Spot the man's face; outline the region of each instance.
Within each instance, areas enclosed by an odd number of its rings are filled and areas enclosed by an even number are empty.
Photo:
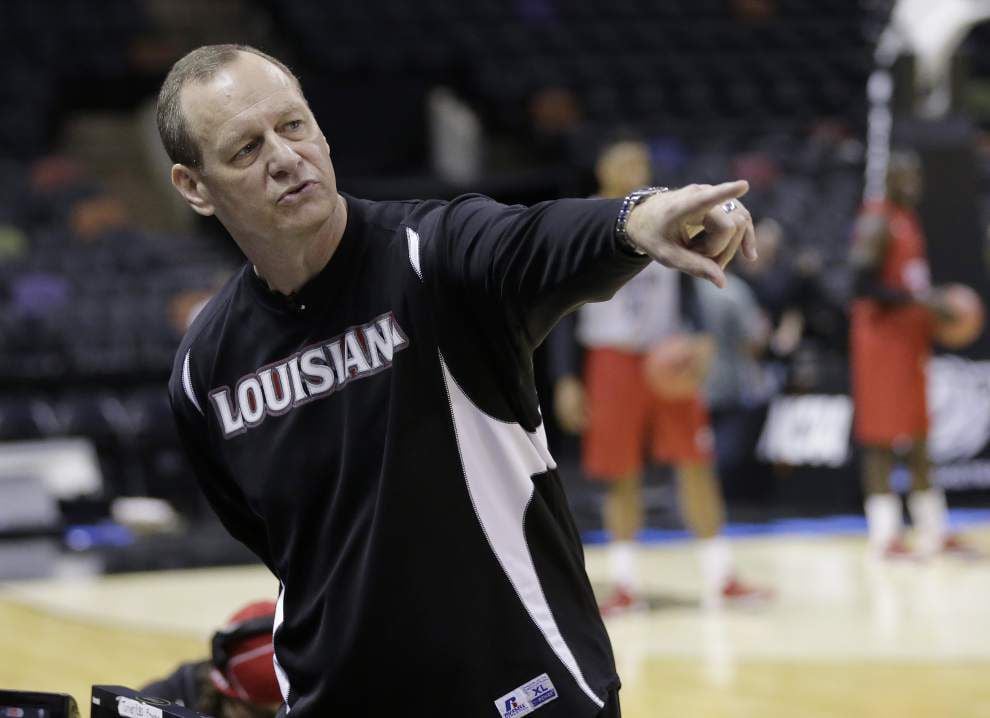
[[[296,83],[279,68],[255,54],[241,53],[237,60],[223,68],[208,83],[189,83],[182,89],[181,102],[186,121],[201,150],[201,168],[189,171],[191,189],[201,197],[201,203],[189,200],[195,210],[203,215],[215,214],[235,238],[297,236],[316,231],[328,223],[337,206],[336,181],[327,143]]]
[[[598,161],[597,168],[599,183],[603,190],[612,192],[620,196],[627,194],[635,189],[643,187],[649,183],[651,176],[650,157],[646,146],[642,143],[629,141],[615,144],[606,150]]]
[[[893,165],[889,171],[888,180],[888,192],[893,201],[908,206],[914,206],[920,201],[923,190],[921,169],[915,162],[902,160]]]

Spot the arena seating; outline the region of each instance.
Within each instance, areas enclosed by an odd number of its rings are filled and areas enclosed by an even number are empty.
[[[328,77],[426,76],[454,81],[486,109],[485,117],[512,127],[528,97],[543,87],[562,86],[576,91],[592,122],[602,127],[633,126],[642,131],[703,134],[730,121],[735,131],[761,130],[787,121],[797,126],[817,117],[833,116],[858,124],[863,120],[862,94],[870,63],[860,8],[853,2],[831,3],[827,10],[811,0],[781,0],[772,17],[743,20],[725,0],[617,0],[571,3],[542,0],[492,0],[464,4],[453,0],[378,4],[266,3],[284,31],[296,41],[302,66],[313,65]]]
[[[187,292],[195,296],[214,289],[230,266],[222,252],[200,237],[157,235],[138,230],[114,216],[105,226],[100,219],[79,222],[79,208],[102,194],[99,186],[56,158],[45,158],[32,164],[5,161],[0,167],[0,185],[11,192],[0,192],[0,223],[7,234],[21,239],[0,261],[0,441],[85,435],[98,449],[109,497],[147,495],[167,498],[189,515],[197,515],[203,507],[179,451],[164,386],[185,317],[176,315],[178,301]]]
[[[550,0],[411,0],[383,5],[257,2],[269,15],[316,106],[346,85],[354,98],[366,97],[356,85],[397,90],[384,98],[402,132],[421,133],[411,116],[422,114],[419,104],[400,112],[395,98],[411,97],[436,84],[450,84],[485,116],[486,135],[525,136],[531,131],[530,99],[544,88],[564,87],[575,96],[585,137],[603,137],[619,127],[648,139],[659,178],[670,185],[744,175],[753,185],[747,202],[756,217],[773,216],[784,226],[791,251],[813,248],[823,259],[823,288],[840,304],[847,282],[843,259],[861,185],[863,89],[870,62],[857,3],[832,3],[826,12],[812,0],[778,0],[774,17],[741,19],[733,3],[721,0],[616,0],[573,3]],[[47,156],[58,101],[73,102],[64,89],[75,72],[104,78],[141,77],[126,51],[150,25],[137,0],[106,2],[100,37],[87,30],[84,2],[69,2],[52,14],[49,2],[0,4],[0,37],[28,33],[46,18],[40,43],[89,42],[87,66],[31,66],[32,48],[25,46],[21,60],[0,68],[0,88],[22,87],[17,103],[25,112],[7,113],[0,128],[0,388],[0,441],[84,434],[97,445],[111,496],[162,495],[194,516],[202,511],[176,443],[164,385],[182,329],[182,296],[214,290],[232,266],[222,248],[200,236],[154,234],[138,229],[103,188],[70,162]],[[380,166],[412,167],[416,154],[378,136]],[[357,115],[370,135],[383,131],[364,107]],[[372,137],[354,145],[352,156],[371,157]],[[23,124],[32,116],[46,118],[39,127]]]

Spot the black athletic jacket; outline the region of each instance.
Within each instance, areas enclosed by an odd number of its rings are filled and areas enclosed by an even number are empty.
[[[176,356],[169,389],[177,424],[203,490],[227,529],[261,558],[281,582],[275,628],[276,670],[292,715],[307,718],[416,715],[458,718],[523,716],[581,718],[597,715],[608,691],[618,688],[613,656],[584,568],[583,551],[546,441],[533,378],[532,353],[560,317],[585,301],[605,299],[648,262],[615,244],[613,229],[621,200],[561,200],[524,208],[473,195],[451,201],[370,202],[347,196],[348,220],[341,243],[326,268],[290,298],[272,293],[248,264],[227,284],[194,321]]]

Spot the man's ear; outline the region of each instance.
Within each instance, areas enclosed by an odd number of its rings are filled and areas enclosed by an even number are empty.
[[[209,197],[209,192],[200,180],[200,174],[194,169],[182,164],[174,164],[171,170],[171,180],[173,185],[195,212],[203,216],[210,216],[214,214],[214,207]]]

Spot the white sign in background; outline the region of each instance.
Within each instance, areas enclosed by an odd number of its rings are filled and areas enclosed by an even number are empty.
[[[933,359],[928,366],[928,399],[930,420],[929,449],[932,460],[938,464],[971,459],[979,455],[990,441],[990,361],[971,361],[952,356],[941,356]]]
[[[845,464],[849,457],[849,437],[853,414],[852,400],[844,395],[794,395],[776,397],[770,405],[767,418],[757,448],[757,454],[762,460],[791,465],[805,465],[839,467]]]
[[[928,368],[928,397],[930,418],[929,451],[937,469],[938,481],[948,488],[990,486],[990,459],[976,460],[990,443],[990,361],[973,361],[948,355],[932,358]],[[772,401],[757,449],[758,456],[765,461],[788,464],[839,467],[848,462],[853,412],[852,400],[844,395],[799,395],[777,397]]]

